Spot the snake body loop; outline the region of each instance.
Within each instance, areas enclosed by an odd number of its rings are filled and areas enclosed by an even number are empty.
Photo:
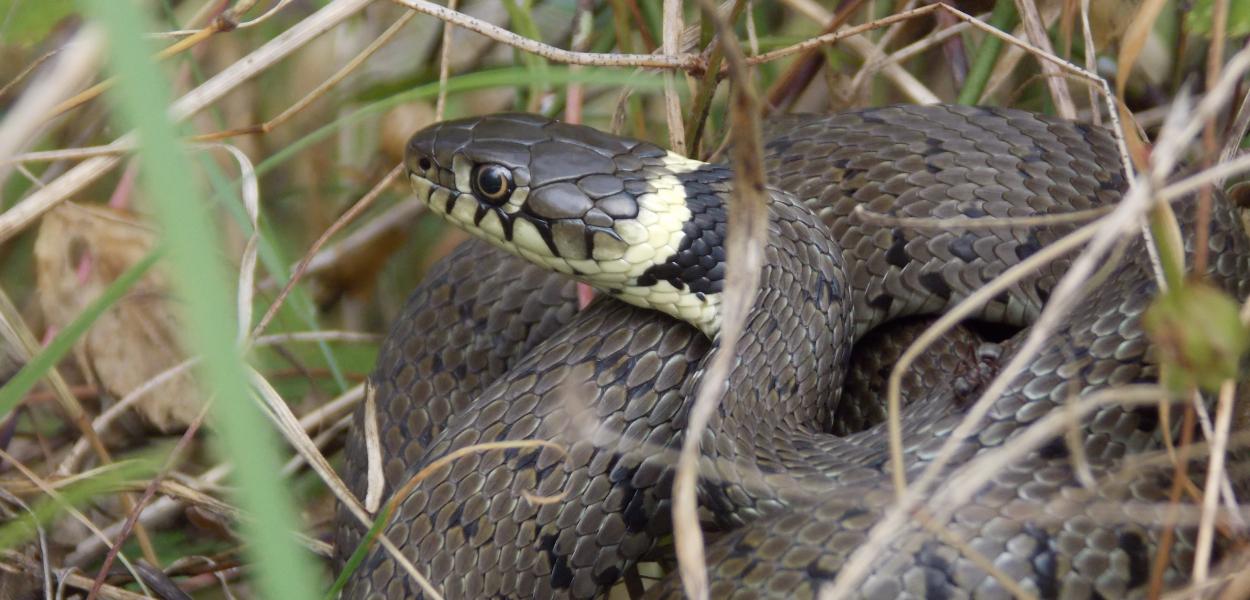
[[[674,457],[706,357],[716,350],[724,267],[723,238],[730,172],[680,157],[648,144],[523,114],[444,122],[412,137],[406,163],[418,195],[436,212],[493,244],[465,243],[440,264],[411,298],[383,345],[373,382],[387,492],[455,449],[497,440],[549,439],[565,447],[479,452],[432,471],[399,506],[385,532],[448,598],[511,597],[591,597],[601,594],[671,532],[669,503]],[[761,289],[749,316],[727,392],[702,442],[700,503],[726,532],[707,549],[713,597],[812,597],[834,578],[893,499],[884,426],[852,431],[841,389],[851,343],[887,321],[940,312],[1073,228],[1069,225],[908,229],[866,225],[852,216],[857,207],[893,216],[985,219],[1056,214],[1114,204],[1125,187],[1113,139],[1099,128],[1012,110],[954,106],[898,106],[819,117],[790,117],[769,124],[765,154],[772,202]],[[1001,470],[942,521],[943,538],[916,522],[893,540],[856,593],[865,597],[1009,597],[1008,590],[970,552],[1026,591],[1044,597],[1116,597],[1144,593],[1161,529],[1114,507],[1166,501],[1168,480],[1155,473],[1117,479],[1126,457],[1161,447],[1157,411],[1108,405],[1081,422],[1076,438],[1097,487],[1079,484],[1066,441],[1059,437]],[[975,435],[959,442],[956,466],[1000,447],[1059,406],[1111,387],[1155,379],[1139,318],[1155,292],[1145,248],[1135,241],[1087,292],[1086,299],[997,402]],[[905,464],[911,478],[927,466],[963,415],[983,365],[973,358],[926,383],[903,414]],[[1250,283],[1250,251],[1232,215],[1221,206],[1209,237],[1212,281],[1245,299]],[[1057,260],[985,305],[977,318],[1022,326],[1036,316],[1067,263]],[[419,587],[376,547],[350,579],[346,598],[418,598]],[[366,468],[361,410],[346,451],[346,480],[363,496]],[[1188,529],[1181,529],[1168,557],[1165,585],[1183,584],[1192,555]],[[572,280],[553,271],[581,278],[610,295],[578,313]],[[360,531],[341,517],[337,545],[344,557],[360,541]],[[671,577],[648,591],[654,597],[680,595],[680,585]],[[1014,337],[1000,346],[1005,360],[1019,345]]]

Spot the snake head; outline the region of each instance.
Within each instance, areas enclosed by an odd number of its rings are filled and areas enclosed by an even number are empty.
[[[728,197],[729,171],[676,155],[655,145],[529,114],[500,114],[438,123],[413,135],[406,146],[405,167],[419,199],[437,214],[474,235],[540,265],[575,277],[635,305],[661,310],[693,324],[712,336],[719,329],[718,309],[723,275],[724,197]]]

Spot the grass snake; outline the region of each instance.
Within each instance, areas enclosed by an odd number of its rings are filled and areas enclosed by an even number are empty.
[[[404,162],[417,194],[433,211],[488,242],[464,243],[428,274],[390,330],[371,380],[387,492],[457,448],[498,440],[546,439],[561,445],[471,453],[433,471],[402,501],[385,532],[447,598],[598,596],[670,534],[670,484],[688,409],[719,328],[729,167],[694,161],[646,143],[530,115],[506,114],[437,123],[411,137]],[[1113,137],[1099,127],[1009,109],[940,105],[884,107],[830,115],[784,117],[764,125],[770,218],[761,287],[749,316],[726,393],[702,441],[699,503],[721,534],[706,549],[712,597],[811,597],[834,577],[893,499],[884,426],[855,431],[838,423],[840,396],[851,343],[883,323],[941,311],[1075,227],[1070,224],[906,228],[867,224],[853,214],[857,208],[898,217],[995,219],[1055,214],[1107,206],[1119,201],[1126,186]],[[1098,486],[1082,486],[1062,436],[1002,468],[944,523],[947,538],[913,523],[885,549],[855,593],[865,598],[1001,598],[1010,591],[967,556],[969,547],[1027,592],[1043,597],[1106,598],[1144,593],[1162,529],[1146,520],[1109,516],[1108,507],[1166,502],[1169,480],[1160,472],[1117,478],[1128,456],[1161,448],[1158,410],[1110,404],[1078,423],[1076,441]],[[959,443],[955,465],[999,448],[1024,428],[1073,399],[1158,376],[1139,318],[1156,292],[1144,244],[1136,240],[1121,249],[1123,257],[1087,287],[1085,299],[996,403],[973,436]],[[935,369],[903,413],[904,457],[911,479],[924,468],[958,423],[984,363],[974,359]],[[1250,279],[1246,239],[1229,207],[1218,204],[1209,238],[1211,281],[1244,299]],[[1029,275],[986,304],[976,318],[1024,327],[1037,315],[1067,263],[1062,258]],[[352,575],[344,598],[420,598],[420,588],[376,546]],[[353,492],[364,496],[367,467],[362,408],[347,442],[345,476]],[[1181,528],[1166,560],[1165,585],[1184,584],[1192,558],[1192,530]],[[363,531],[341,513],[337,544],[342,557],[356,547]],[[606,295],[579,312],[572,277],[586,281]],[[674,573],[647,591],[651,597],[681,596]],[[1011,357],[1019,335],[998,348]]]

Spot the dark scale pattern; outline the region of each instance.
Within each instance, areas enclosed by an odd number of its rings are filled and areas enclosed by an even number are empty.
[[[738,526],[706,549],[713,598],[810,597],[835,577],[894,498],[888,473],[888,445],[881,424],[839,437],[816,430],[839,387],[849,341],[887,318],[938,311],[1065,231],[1064,227],[916,230],[875,227],[847,218],[856,205],[898,216],[982,218],[1040,214],[1099,206],[1118,200],[1122,182],[1109,136],[1097,129],[1009,110],[946,106],[881,108],[820,118],[789,118],[772,124],[767,173],[820,215],[819,219],[784,192],[773,195],[761,291],[750,314],[726,394],[702,442],[702,506],[726,526]],[[448,597],[593,597],[667,531],[670,452],[680,444],[687,400],[698,385],[709,343],[690,327],[666,317],[604,300],[579,314],[453,414],[440,401],[459,381],[406,369],[405,345],[388,342],[378,362],[380,418],[404,422],[406,389],[438,389],[418,411],[441,418],[427,440],[399,438],[388,456],[388,479],[399,482],[457,447],[499,439],[548,439],[567,447],[567,455],[546,449],[477,453],[433,472],[404,503],[387,532]],[[1046,597],[1115,598],[1142,594],[1143,574],[1158,546],[1157,515],[1136,508],[1165,500],[1169,483],[1163,473],[1113,479],[1127,455],[1160,449],[1159,420],[1140,411],[1106,405],[1084,419],[1077,437],[1099,486],[1091,490],[1077,484],[1068,455],[1049,444],[1000,469],[961,503],[931,507],[932,520],[1033,593]],[[1140,319],[1154,290],[1144,248],[1134,243],[996,403],[971,438],[959,443],[955,466],[997,448],[1071,398],[1155,377]],[[1008,592],[962,553],[913,521],[892,541],[854,593],[867,598],[1005,598]],[[960,385],[929,384],[903,415],[904,462],[913,479],[950,435],[962,413]],[[1212,281],[1246,298],[1250,252],[1243,233],[1221,203],[1210,242]],[[350,582],[346,598],[408,598],[417,589],[383,553],[374,551]],[[1063,271],[1061,265],[1043,270],[988,306],[980,318],[1025,324]],[[1193,555],[1193,530],[1181,527],[1168,559],[1165,584],[1182,584]],[[645,159],[627,153],[611,159],[621,174],[641,171]],[[418,310],[401,319],[391,337],[404,340],[416,327]],[[452,283],[435,280],[417,294],[447,299]],[[675,576],[649,590],[652,597],[679,597]],[[519,142],[546,121],[509,116],[522,124]],[[642,193],[648,184],[622,176],[624,193]],[[564,494],[558,502],[534,505],[521,496]],[[1013,356],[1020,338],[1002,343],[1003,363]],[[348,449],[349,469],[361,466],[359,445]],[[471,331],[486,338],[505,330],[480,325]],[[502,141],[512,129],[488,119]]]
[[[485,244],[464,244],[437,264],[409,299],[379,352],[383,359],[370,378],[379,412],[378,427],[386,482],[400,481],[406,463],[416,460],[445,425],[450,416],[463,410],[489,383],[504,374],[532,348],[570,321],[576,312],[576,291],[572,281]],[[367,472],[362,433],[347,436],[343,479],[357,497],[364,498]],[[355,548],[362,532],[358,525],[339,527],[336,548],[342,561]],[[353,416],[353,432],[362,432],[363,406]],[[339,523],[357,523],[341,507]]]
[[[666,281],[679,290],[688,290],[695,293],[714,294],[723,291],[725,249],[723,244],[727,225],[725,201],[707,185],[713,182],[718,183],[730,179],[731,173],[723,167],[709,165],[696,171],[679,176],[686,193],[687,205],[693,215],[683,226],[683,239],[676,253],[662,263],[650,267],[638,278],[637,285],[644,286],[654,285],[658,281]]]

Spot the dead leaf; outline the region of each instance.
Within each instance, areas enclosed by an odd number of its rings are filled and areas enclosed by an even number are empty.
[[[155,246],[157,238],[152,230],[111,209],[64,203],[44,216],[35,246],[37,284],[41,306],[50,327],[63,328],[106,289],[121,273],[147,255]],[[80,369],[117,400],[157,375],[183,361],[186,356],[177,340],[180,329],[166,278],[157,268],[146,274],[119,302],[103,314],[73,348]],[[189,375],[181,375],[156,387],[137,401],[133,408],[146,424],[165,432],[181,429],[194,419],[200,410],[201,398]]]

